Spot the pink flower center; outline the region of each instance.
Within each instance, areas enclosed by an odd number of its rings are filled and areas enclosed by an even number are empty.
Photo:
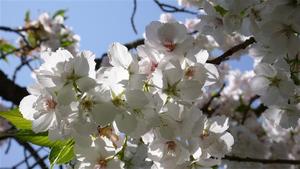
[[[193,77],[195,73],[195,69],[193,67],[189,67],[185,73],[185,75],[189,80],[193,78],[191,77]]]
[[[54,110],[57,104],[53,99],[47,99],[46,102],[46,109],[49,110]]]
[[[167,149],[170,151],[175,151],[177,145],[176,144],[174,141],[167,141],[165,144],[167,145]]]
[[[158,63],[151,62],[151,72],[154,72],[158,65]]]
[[[103,169],[107,167],[107,161],[102,159],[100,159],[99,161],[98,159],[96,166],[95,164],[94,169]]]
[[[165,41],[163,44],[163,46],[168,50],[166,51],[171,52],[176,48],[176,44],[171,41]]]
[[[209,132],[206,130],[202,130],[204,131],[200,134],[200,138],[203,140],[209,136]]]

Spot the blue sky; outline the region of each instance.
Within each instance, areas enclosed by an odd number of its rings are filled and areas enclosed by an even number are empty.
[[[95,53],[98,57],[102,55],[111,43],[117,41],[123,43],[129,42],[142,37],[145,26],[154,20],[158,20],[161,13],[161,11],[152,0],[138,0],[136,18],[135,16],[136,27],[138,31],[138,36],[133,31],[130,22],[130,18],[133,7],[133,0],[47,0],[0,0],[0,25],[14,27],[21,26],[24,22],[24,15],[28,9],[31,13],[31,18],[34,19],[42,12],[49,12],[53,14],[57,9],[67,9],[67,16],[69,16],[66,22],[67,25],[73,28],[73,31],[81,37],[80,46],[80,50],[90,50]],[[14,143],[13,143],[9,154],[4,156],[4,152],[7,146],[0,146],[0,168],[10,166],[23,159],[23,150]],[[0,69],[5,71],[11,78],[15,67],[15,66],[19,64],[18,58],[10,57],[8,64],[0,60]],[[19,74],[16,82],[22,86],[26,86],[33,83],[28,69],[24,68]],[[246,57],[242,58],[242,62],[232,61],[231,65],[242,70],[248,70],[252,68],[251,59]],[[8,40],[13,43],[17,39],[13,34],[0,32],[0,37]],[[174,16],[179,20],[184,20],[185,17],[192,17],[189,15],[178,14]],[[165,3],[176,5],[176,1],[164,0]]]

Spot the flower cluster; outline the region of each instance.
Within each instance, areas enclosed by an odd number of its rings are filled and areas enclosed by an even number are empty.
[[[79,44],[80,38],[79,36],[73,33],[72,29],[65,25],[64,21],[66,17],[64,16],[65,10],[58,10],[55,14],[51,15],[47,13],[43,13],[39,16],[37,20],[31,20],[28,12],[25,20],[26,22],[24,28],[24,38],[20,38],[18,42],[20,46],[23,50],[21,54],[27,54],[32,53],[36,48],[40,52],[44,51],[48,49],[54,50],[54,51],[61,47],[64,48],[70,52],[75,55],[78,51]]]
[[[113,169],[124,168],[181,169],[204,169],[222,165],[223,168],[233,169],[238,168],[284,168],[294,169],[293,165],[280,165],[274,164],[266,165],[254,163],[238,163],[221,159],[228,155],[248,158],[275,159],[299,159],[300,127],[300,98],[299,65],[300,47],[300,5],[299,0],[233,0],[229,1],[213,0],[179,0],[179,4],[185,7],[196,7],[199,14],[196,18],[188,19],[185,24],[176,21],[171,14],[163,14],[159,21],[153,21],[145,28],[145,44],[137,46],[135,51],[130,51],[119,43],[114,43],[110,46],[107,54],[109,63],[95,71],[95,55],[88,51],[78,52],[75,35],[69,32],[67,39],[75,42],[73,48],[67,50],[57,47],[64,47],[60,38],[68,29],[61,26],[63,16],[50,17],[45,14],[40,17],[39,22],[32,22],[31,25],[39,25],[43,28],[34,32],[54,40],[42,42],[43,48],[52,48],[41,53],[41,58],[44,62],[34,73],[36,84],[28,88],[30,94],[21,101],[20,110],[24,117],[32,121],[34,132],[47,132],[52,140],[71,139],[75,140],[75,167],[80,168],[101,168]],[[230,65],[213,61],[218,50],[227,51],[228,49],[232,59],[237,59],[248,53],[254,60],[254,71],[243,72],[236,70],[230,70]],[[236,50],[236,48],[245,49],[244,41],[254,43],[249,50]],[[225,61],[229,56],[220,61]]]
[[[222,157],[231,150],[233,143],[233,137],[227,131],[229,126],[228,119],[224,116],[216,116],[208,119],[196,105],[197,101],[201,96],[204,88],[213,84],[218,80],[219,75],[217,69],[214,65],[206,63],[209,55],[207,51],[194,45],[194,37],[189,35],[184,25],[175,22],[169,23],[162,23],[156,21],[147,26],[145,45],[138,46],[136,54],[130,53],[125,46],[114,42],[110,47],[108,53],[110,67],[102,67],[95,72],[95,57],[91,52],[85,51],[74,56],[66,50],[59,49],[55,52],[43,52],[41,58],[45,61],[35,73],[37,83],[27,89],[31,94],[23,99],[20,105],[20,110],[25,118],[33,121],[33,131],[38,132],[48,131],[51,139],[60,139],[75,138],[76,154],[79,168],[121,168],[125,165],[129,165],[124,160],[127,156],[118,159],[120,152],[127,152],[125,145],[140,139],[142,143],[137,146],[147,146],[147,151],[142,152],[144,157],[153,162],[153,166],[160,168],[186,168],[191,165],[200,166],[213,166],[219,164]]]

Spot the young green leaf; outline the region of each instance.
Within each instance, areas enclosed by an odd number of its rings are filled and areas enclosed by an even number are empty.
[[[217,5],[213,7],[215,8],[214,9],[223,17],[228,11],[229,10],[224,9],[222,6],[218,5]]]
[[[58,146],[52,147],[51,152],[50,150],[49,160],[51,165],[50,166],[51,169],[53,168],[55,164],[64,164],[70,161],[74,158],[74,142],[75,141],[71,140],[66,143],[66,144],[62,146]]]
[[[48,134],[47,132],[39,133],[35,133],[31,130],[20,130],[16,133],[16,137],[23,141],[29,142],[36,145],[40,146],[49,147],[49,148],[54,147],[63,146],[69,142],[69,140],[61,140],[53,141],[49,139]]]
[[[24,18],[25,22],[28,22],[26,23],[30,22],[30,11],[28,9],[25,14],[25,20]]]
[[[8,43],[1,41],[0,42],[0,51],[2,51],[4,53],[9,53],[15,50],[17,48],[12,45]]]
[[[26,119],[24,119],[18,109],[13,109],[13,110],[5,112],[0,112],[0,116],[6,119],[19,129],[26,129],[31,130],[32,128],[32,122]]]
[[[66,19],[65,14],[67,10],[65,9],[61,9],[59,10],[58,10],[54,13],[52,17],[53,19],[58,16],[61,16]]]

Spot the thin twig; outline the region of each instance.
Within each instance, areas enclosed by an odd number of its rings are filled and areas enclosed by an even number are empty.
[[[35,163],[29,168],[27,169],[35,169],[36,166],[39,165],[40,162],[44,162],[44,159],[45,161],[48,157],[48,155],[46,155],[43,157],[38,161],[35,162],[37,163]],[[47,167],[47,169],[48,169],[48,168]]]
[[[196,16],[200,15],[198,13],[193,11],[187,10],[184,8],[178,8],[178,7],[163,3],[158,0],[154,0],[154,1],[159,7],[162,11],[170,13],[174,13],[178,12],[185,13],[193,15],[198,15]]]
[[[37,164],[38,165],[42,168],[40,169],[48,169],[48,168],[44,161],[44,158],[41,158],[38,153],[29,143],[21,141],[17,139],[15,140],[28,151],[30,152],[32,156],[35,160]],[[31,168],[33,168],[32,166]]]
[[[26,59],[26,57],[21,56],[21,59],[20,57],[21,62],[16,68],[14,71],[12,79],[14,83],[15,82],[17,75],[17,74],[25,65],[28,66],[31,71],[33,71],[32,67],[30,66],[30,62],[36,59],[32,58],[33,59]]]
[[[225,86],[225,84],[223,84],[219,90],[219,91],[211,95],[211,96],[207,102],[208,103],[204,104],[202,108],[200,109],[209,116],[213,115],[212,114],[212,109],[211,111],[210,106],[212,102],[214,99],[215,98],[220,97],[221,93],[223,90]]]
[[[241,123],[242,124],[244,124],[248,116],[249,111],[251,110],[251,106],[253,102],[257,100],[260,96],[256,95],[254,96],[251,98],[250,98],[249,102],[246,107],[246,108],[243,113],[244,113],[243,116]]]
[[[137,0],[133,0],[133,6],[134,4],[132,14],[130,19],[132,28],[133,28],[133,30],[135,33],[136,35],[138,33],[134,22],[134,18],[136,13],[137,7]]]
[[[228,60],[230,56],[239,51],[240,50],[247,48],[248,46],[256,42],[257,41],[253,38],[255,37],[251,37],[245,41],[244,42],[233,47],[228,50],[224,53],[218,57],[211,60],[208,60],[207,63],[215,64],[218,65],[224,61]]]
[[[19,166],[23,164],[25,162],[29,160],[32,156],[33,155],[27,155],[26,158],[25,158],[21,161],[14,165],[12,168],[16,168],[15,169]],[[42,150],[43,147],[41,147],[35,151],[39,152],[41,150]],[[26,168],[30,168],[29,162],[27,166],[29,166]],[[24,149],[24,152],[26,152],[26,149]]]
[[[24,161],[28,169],[30,166],[28,160],[29,155],[28,157],[27,152],[25,148],[23,149],[24,157]]]
[[[8,142],[7,147],[5,151],[5,153],[6,155],[9,151],[11,147],[11,144],[12,140],[10,139],[8,139]],[[1,138],[0,140],[2,140]]]
[[[249,157],[243,158],[235,156],[225,156],[225,158],[223,158],[223,159],[231,161],[242,162],[250,162],[254,163],[271,164],[285,164],[296,165],[300,165],[300,160],[296,160],[280,159],[266,159],[250,158]]]
[[[23,40],[26,44],[26,46],[31,47],[32,47],[26,38],[24,34],[21,33],[30,29],[32,29],[31,27],[27,28],[16,28],[16,29],[4,26],[0,26],[0,30],[6,31],[8,32],[12,32],[17,34],[22,37]]]

